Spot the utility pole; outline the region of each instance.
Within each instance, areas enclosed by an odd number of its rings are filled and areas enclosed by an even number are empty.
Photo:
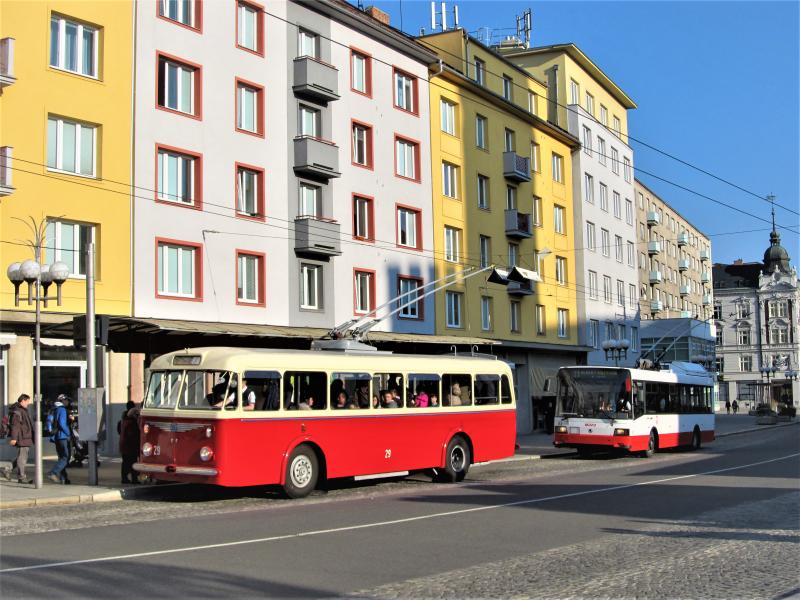
[[[96,390],[96,346],[95,323],[95,292],[94,269],[94,242],[87,243],[86,266],[86,361],[87,365],[86,372],[86,386],[92,390]],[[98,485],[97,452],[97,435],[93,440],[88,441],[89,454],[88,459],[88,485]],[[83,428],[89,425],[96,428],[96,422],[83,424]]]

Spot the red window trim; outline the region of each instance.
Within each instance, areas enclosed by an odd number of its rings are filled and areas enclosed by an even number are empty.
[[[261,57],[265,57],[265,40],[264,17],[265,7],[261,4],[257,3],[252,0],[236,0],[236,9],[234,12],[234,38],[236,48]],[[239,44],[238,15],[238,10],[240,3],[249,6],[257,11],[257,30],[256,34],[257,38],[257,50],[254,51]]]
[[[160,9],[161,1],[156,0],[154,4],[155,4],[156,17],[172,24],[197,33],[202,34],[203,30],[202,28],[203,24],[203,0],[194,0],[195,18],[195,26],[193,27],[187,25],[160,14]]]
[[[265,99],[264,86],[235,76],[234,114],[234,129],[238,132],[260,138],[265,138]],[[238,128],[238,92],[240,84],[246,87],[257,90],[257,131],[253,132]]]
[[[408,181],[411,181],[417,183],[421,183],[421,169],[420,164],[421,142],[412,138],[403,135],[395,134],[393,147],[394,157],[394,162],[393,169],[395,177]],[[415,164],[415,178],[410,178],[397,173],[397,141],[405,141],[414,144],[416,148],[414,155]]]
[[[419,117],[420,114],[419,109],[419,78],[415,75],[393,65],[392,81],[393,107],[399,111]],[[413,79],[413,100],[414,110],[410,111],[398,105],[397,101],[397,87],[395,83],[396,75],[400,73]]]
[[[182,301],[199,302],[203,302],[203,248],[201,243],[189,242],[187,241],[156,237],[155,239],[154,270],[154,280],[155,284],[154,291],[155,298]],[[159,247],[162,244],[180,246],[195,249],[196,253],[195,258],[195,297],[190,297],[174,296],[166,294],[160,294],[158,290],[158,269]]]
[[[350,89],[356,94],[371,98],[373,94],[372,79],[372,55],[354,46],[350,46]],[[354,54],[358,54],[366,58],[365,71],[365,81],[367,90],[366,92],[362,92],[354,88],[353,55]]]
[[[353,215],[352,222],[352,239],[369,243],[375,243],[374,197],[358,193],[352,193],[352,200]],[[355,202],[356,198],[361,198],[368,201],[368,224],[370,236],[366,238],[356,235],[355,216]]]
[[[425,317],[425,298],[418,298],[419,316],[415,317],[401,315],[402,311],[398,311],[397,315],[398,319],[409,321],[424,321]],[[401,292],[400,287],[400,279],[413,280],[418,281],[420,289],[424,284],[423,278],[417,276],[405,274],[397,274],[397,296],[399,296]],[[407,297],[398,302],[398,307],[408,301],[409,297]],[[425,291],[421,290],[421,295]]]
[[[172,146],[156,143],[155,145],[154,168],[154,198],[156,203],[192,210],[203,210],[203,154]],[[191,206],[180,203],[167,200],[163,200],[158,197],[158,162],[160,150],[164,150],[187,156],[192,157],[196,160],[194,174],[195,201]]]
[[[374,157],[373,159],[374,141],[373,136],[374,132],[373,127],[371,124],[353,119],[351,119],[350,137],[351,147],[351,162],[353,166],[370,170],[374,170]],[[353,129],[356,124],[367,129],[367,165],[355,162],[355,146],[353,138]]]
[[[240,249],[235,249],[235,269],[234,267],[236,304],[240,306],[266,308],[266,254],[255,251]],[[241,255],[257,257],[259,264],[258,266],[259,278],[257,293],[258,301],[254,303],[252,302],[241,301],[238,296],[239,280],[238,260]]]
[[[353,267],[353,312],[354,316],[363,316],[368,315],[373,316],[375,315],[376,303],[376,271],[368,269]],[[359,273],[371,274],[369,289],[371,310],[367,312],[360,312],[357,310],[356,279],[356,275]]]
[[[411,250],[422,251],[422,210],[417,207],[396,203],[395,206],[395,226],[396,246],[400,248]],[[404,209],[410,212],[416,213],[417,218],[415,219],[416,239],[417,245],[413,247],[411,246],[401,245],[399,241],[399,209]]]
[[[174,55],[157,50],[156,55],[155,84],[155,109],[197,120],[202,120],[202,99],[203,101],[202,86],[203,81],[202,72],[202,65],[187,60]],[[187,113],[169,108],[159,104],[159,76],[160,60],[162,57],[166,60],[190,67],[194,70],[194,79],[193,83],[194,91],[194,101],[195,113]]]
[[[265,171],[263,168],[239,162],[235,162],[234,175],[234,210],[236,217],[253,221],[264,222],[266,218],[265,193]],[[257,216],[252,216],[239,212],[238,207],[238,173],[240,168],[258,172],[258,177]]]

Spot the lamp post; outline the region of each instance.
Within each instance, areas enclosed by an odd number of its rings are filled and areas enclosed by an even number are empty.
[[[627,353],[630,343],[628,339],[610,339],[602,342],[601,346],[604,351],[606,360],[612,357],[615,362],[615,366],[619,366],[619,359],[627,359]]]
[[[35,304],[35,332],[34,339],[35,351],[34,394],[35,416],[35,488],[40,489],[43,484],[42,449],[41,366],[41,302],[47,307],[49,287],[55,282],[57,289],[57,304],[61,306],[61,287],[71,273],[65,263],[58,261],[48,265],[41,265],[41,252],[45,241],[46,221],[37,223],[31,218],[32,226],[28,224],[34,235],[34,241],[29,243],[34,251],[35,259],[12,263],[7,270],[7,277],[14,286],[15,307],[20,305],[19,289],[23,281],[27,283],[28,289],[27,305]]]
[[[764,403],[772,404],[771,390],[771,385],[770,381],[778,370],[775,366],[766,366],[760,368],[760,371],[762,379],[766,379],[765,395],[769,394],[768,395],[767,399],[769,401]]]

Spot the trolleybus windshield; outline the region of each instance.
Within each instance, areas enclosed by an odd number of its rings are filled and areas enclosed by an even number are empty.
[[[144,404],[146,408],[200,410],[234,409],[237,404],[238,375],[229,371],[205,370],[174,370],[170,371],[152,371]]]
[[[612,419],[633,418],[630,377],[627,370],[617,369],[572,368],[559,370],[559,380],[557,414],[564,417],[568,416]]]

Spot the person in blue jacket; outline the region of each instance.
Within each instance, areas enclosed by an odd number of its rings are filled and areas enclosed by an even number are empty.
[[[60,394],[57,399],[52,410],[52,433],[50,440],[55,444],[58,457],[58,460],[52,470],[48,473],[47,477],[55,483],[64,484],[69,484],[71,483],[68,477],[67,468],[70,453],[69,448],[70,432],[68,410],[69,399],[66,395]]]

